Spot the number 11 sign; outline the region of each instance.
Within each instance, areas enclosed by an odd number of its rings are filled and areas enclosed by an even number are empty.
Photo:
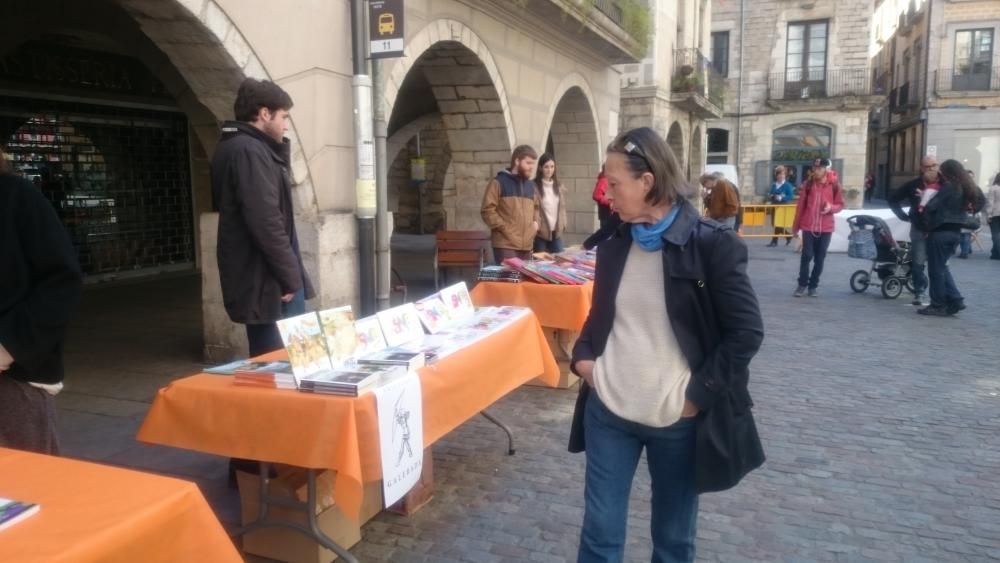
[[[403,0],[369,0],[369,35],[370,43],[369,52],[371,58],[390,58],[403,56],[404,44],[404,17]]]

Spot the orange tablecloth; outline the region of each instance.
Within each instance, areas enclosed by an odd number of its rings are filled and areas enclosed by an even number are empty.
[[[292,391],[235,386],[230,377],[202,374],[178,380],[160,390],[137,436],[142,441],[222,455],[338,471],[334,494],[346,515],[358,516],[362,499],[362,483],[381,479],[376,402],[373,393],[354,398],[317,395]],[[527,315],[502,330],[419,371],[423,397],[424,443],[427,447],[522,384],[538,376],[548,385],[555,385],[560,374],[535,315]]]
[[[33,562],[112,563],[200,561],[224,562],[242,562],[240,556],[195,484],[186,481],[80,461],[0,448],[0,497],[39,504],[41,508],[37,514],[0,532],[0,561],[24,563]]]
[[[579,286],[542,284],[528,282],[516,283],[483,281],[478,283],[470,293],[475,306],[493,306],[510,305],[528,307],[536,314],[542,326],[578,332],[581,330],[590,310],[593,286],[592,282]]]

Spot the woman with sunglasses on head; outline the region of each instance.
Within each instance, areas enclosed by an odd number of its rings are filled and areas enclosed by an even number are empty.
[[[565,230],[567,219],[565,196],[565,188],[558,180],[556,172],[556,163],[552,155],[545,153],[539,158],[535,181],[536,216],[535,220],[539,227],[535,236],[533,252],[562,253],[563,247],[560,234]]]
[[[977,214],[985,206],[985,197],[960,162],[950,159],[942,163],[939,168],[942,181],[938,190],[925,189],[922,193],[918,211],[923,217],[923,224],[927,237],[927,266],[931,305],[918,310],[919,314],[933,316],[951,316],[966,308],[963,297],[957,288],[947,263],[959,244],[962,229],[970,226],[970,214]]]
[[[631,483],[644,448],[651,479],[653,562],[685,562],[694,560],[698,493],[728,489],[763,462],[763,452],[750,411],[751,402],[747,388],[749,363],[761,345],[764,331],[756,297],[747,274],[747,248],[734,231],[716,222],[700,218],[698,211],[685,198],[689,191],[677,161],[663,139],[654,130],[641,127],[619,136],[607,150],[608,200],[624,223],[612,238],[599,244],[592,309],[573,351],[572,370],[583,378],[570,436],[570,451],[586,451],[585,512],[578,557],[579,563],[623,561]]]

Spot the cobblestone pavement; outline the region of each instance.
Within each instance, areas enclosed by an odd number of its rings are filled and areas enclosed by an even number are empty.
[[[751,241],[751,274],[765,315],[766,343],[752,365],[751,389],[769,461],[734,490],[702,496],[698,535],[698,559],[709,561],[898,561],[917,562],[986,561],[1000,559],[1000,348],[994,335],[1000,327],[1000,262],[988,260],[979,248],[970,260],[953,260],[952,268],[970,307],[956,318],[926,318],[916,314],[908,299],[884,300],[875,288],[853,295],[848,286],[849,275],[866,262],[830,255],[818,298],[792,298],[799,259],[789,247],[764,248],[765,241]],[[565,452],[575,392],[523,386],[490,410],[516,431],[517,455],[504,456],[503,433],[482,419],[470,421],[434,445],[436,497],[411,518],[382,514],[363,528],[363,542],[352,550],[361,561],[428,562],[573,561],[582,517],[583,457]],[[224,463],[217,458],[129,442],[144,410],[129,408],[150,400],[152,388],[166,377],[167,368],[154,362],[129,400],[102,398],[111,412],[82,414],[81,400],[64,407],[64,437],[69,454],[181,475],[197,481],[224,522],[231,525],[237,514],[236,496],[224,488]],[[642,462],[634,485],[626,560],[650,561],[649,478]],[[113,446],[92,437],[110,431]],[[183,374],[188,363],[178,361],[173,375]]]

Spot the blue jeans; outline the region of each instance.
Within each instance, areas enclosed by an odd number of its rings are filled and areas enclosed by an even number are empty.
[[[960,233],[953,231],[937,231],[929,234],[927,247],[929,290],[932,306],[943,307],[963,301],[963,297],[957,288],[948,266],[948,260],[954,254],[956,247],[959,243]]]
[[[558,253],[563,251],[563,245],[561,239],[557,237],[550,241],[536,236],[533,246],[533,251],[537,252]]]
[[[275,322],[258,324],[245,324],[249,348],[249,358],[283,348],[283,343]],[[305,313],[305,307],[304,290],[300,289],[294,295],[293,299],[287,303],[282,303],[282,319],[300,315]]]
[[[1000,259],[1000,216],[989,218],[989,226],[990,228],[992,241],[991,258],[996,259]]]
[[[817,235],[803,230],[802,235],[803,242],[798,283],[798,287],[807,287],[811,289],[817,289],[824,266],[825,259],[831,239],[833,233],[821,233]],[[812,270],[810,274],[810,262],[812,262]]]
[[[960,233],[960,250],[959,252],[960,256],[968,257],[972,253],[972,249],[971,232],[964,232],[964,231]]]
[[[928,284],[927,276],[925,274],[925,269],[927,261],[927,243],[924,232],[917,228],[911,226],[910,233],[911,251],[910,249],[911,267],[911,275],[916,296],[921,296],[926,292]]]
[[[695,556],[695,537],[698,503],[694,479],[695,418],[683,419],[668,427],[654,428],[625,420],[610,412],[592,390],[586,405],[584,426],[586,446],[585,511],[577,563],[610,563],[623,561],[630,490],[641,452],[645,447],[652,486],[652,510],[651,529],[654,563],[691,562]]]

